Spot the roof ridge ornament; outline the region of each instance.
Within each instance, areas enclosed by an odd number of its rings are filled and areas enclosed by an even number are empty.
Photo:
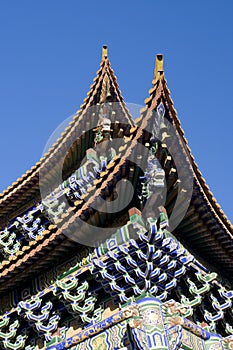
[[[108,58],[108,49],[107,45],[103,45],[102,48],[102,61],[103,61]]]
[[[156,83],[161,77],[162,77],[164,73],[163,66],[164,61],[163,56],[163,54],[157,54],[156,57],[156,61],[154,75],[154,79]]]

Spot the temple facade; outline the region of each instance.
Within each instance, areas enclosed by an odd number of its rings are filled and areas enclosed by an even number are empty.
[[[100,66],[86,99],[61,135],[38,162],[0,195],[0,349],[97,350],[196,350],[233,349],[233,235],[232,226],[209,189],[192,155],[173,104],[164,74],[163,56],[157,54],[152,86],[137,119],[133,117],[125,104],[109,61],[107,47],[103,46]]]

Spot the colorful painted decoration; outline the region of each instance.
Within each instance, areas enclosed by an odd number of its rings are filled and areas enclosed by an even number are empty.
[[[228,270],[232,252],[230,226],[208,189],[189,151],[164,78],[163,55],[157,55],[153,87],[137,122],[131,118],[119,90],[107,56],[107,47],[104,45],[101,66],[87,99],[57,143],[37,165],[7,192],[3,193],[0,201],[4,212],[0,233],[1,288],[0,309],[0,349],[27,350],[157,350],[233,350],[233,290],[226,272],[221,270],[223,266]],[[71,135],[75,137],[64,163],[64,178],[53,188],[49,188],[45,198],[40,198],[38,180],[40,166],[53,167],[61,155]],[[193,188],[188,201],[179,199],[180,180],[173,152],[181,152],[190,163],[181,163],[181,173],[188,167],[193,178]],[[118,198],[117,185],[121,180],[130,182],[134,190],[132,198],[126,207],[116,212],[103,211]],[[87,241],[85,246],[68,235],[69,230],[82,235],[88,234],[75,220],[78,216],[89,227],[97,227],[102,236],[93,245]],[[174,229],[171,223],[173,209],[177,206],[177,217],[187,204],[185,216]],[[148,157],[144,157],[134,150],[138,143],[148,152]],[[103,200],[103,207],[94,207],[94,201],[99,195]],[[186,193],[188,179],[183,176],[181,192]],[[25,189],[28,193],[21,202],[20,196]],[[134,156],[139,159],[144,168],[134,162]],[[52,166],[46,163],[52,154]],[[96,239],[94,231],[90,239]],[[116,147],[119,138],[122,144]],[[207,261],[202,251],[208,255]]]

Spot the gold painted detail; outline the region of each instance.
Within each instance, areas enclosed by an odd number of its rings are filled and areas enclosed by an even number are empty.
[[[154,78],[155,82],[159,80],[163,75],[164,72],[163,67],[163,55],[161,54],[157,54],[156,57],[156,64],[154,74]]]
[[[107,58],[108,58],[108,49],[106,45],[103,45],[102,50],[102,61]]]

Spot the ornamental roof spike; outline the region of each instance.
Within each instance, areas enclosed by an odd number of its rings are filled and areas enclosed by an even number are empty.
[[[163,54],[156,54],[155,63],[154,74],[152,82],[152,88],[149,89],[149,97],[147,97],[144,101],[146,105],[146,107],[151,106],[151,104],[155,97],[157,98],[159,93],[160,95],[161,93],[162,88],[161,84],[164,79],[164,58]]]
[[[102,61],[104,61],[104,60],[108,59],[108,49],[107,45],[103,45],[102,48]]]
[[[94,79],[86,98],[84,99],[84,103],[80,106],[80,110],[77,111],[77,116],[83,112],[86,108],[92,106],[90,105],[106,102],[110,102],[109,98],[103,101],[103,95],[105,95],[105,91],[107,86],[107,93],[111,92],[113,94],[111,102],[115,102],[121,104],[121,107],[125,115],[124,117],[125,121],[131,125],[134,124],[132,119],[127,109],[122,95],[117,82],[117,78],[111,66],[108,55],[108,49],[107,45],[102,45],[102,58],[100,63],[100,67],[97,71]],[[106,80],[108,80],[108,84],[106,84]]]
[[[156,57],[155,66],[154,75],[154,79],[153,83],[156,83],[164,74],[164,68],[163,70],[164,63],[164,59],[163,54],[157,54]]]

